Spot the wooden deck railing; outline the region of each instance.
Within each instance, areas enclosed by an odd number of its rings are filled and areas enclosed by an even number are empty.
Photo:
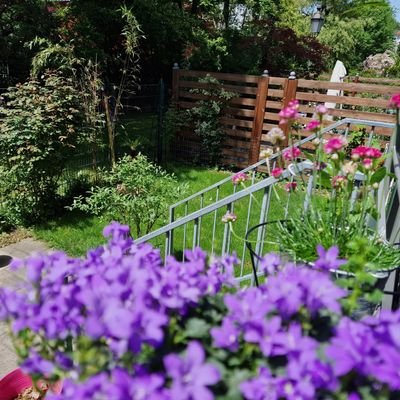
[[[261,76],[182,70],[174,67],[173,74],[173,99],[181,109],[188,109],[194,107],[197,101],[205,97],[198,93],[193,93],[192,89],[207,88],[207,84],[198,81],[210,74],[219,80],[224,89],[235,92],[238,96],[232,99],[220,120],[223,125],[226,136],[223,144],[221,164],[234,165],[238,167],[245,167],[258,161],[260,150],[269,145],[265,136],[269,130],[279,124],[279,112],[291,99],[299,99],[302,116],[298,122],[305,124],[311,120],[313,116],[315,105],[323,103],[335,103],[336,107],[330,110],[331,119],[327,124],[346,117],[383,122],[394,122],[395,118],[388,108],[389,99],[393,93],[400,93],[400,86],[389,85],[384,80],[383,84],[369,83],[357,83],[351,82],[335,83],[324,81],[297,79],[293,73],[287,78],[271,77],[266,74]],[[200,148],[199,138],[194,134],[192,129],[185,129],[177,134],[175,148],[182,147],[197,152]],[[390,136],[391,131],[385,128],[372,128],[375,134],[381,135],[383,142]],[[339,96],[327,94],[329,89],[340,92]],[[288,127],[282,126],[287,131]]]

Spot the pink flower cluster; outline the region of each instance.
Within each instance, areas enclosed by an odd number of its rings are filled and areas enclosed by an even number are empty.
[[[390,100],[389,106],[392,107],[396,108],[400,108],[400,93],[393,95]]]
[[[339,136],[335,136],[335,137],[330,138],[327,142],[324,147],[325,152],[328,154],[336,153],[337,152],[347,145],[347,142],[343,137]]]
[[[340,189],[344,187],[347,181],[347,178],[344,176],[337,175],[339,176],[334,176],[332,179],[332,187],[336,189]]]
[[[315,109],[317,114],[321,116],[327,113],[328,111],[327,107],[325,105],[321,104],[315,107],[317,108]]]
[[[237,218],[236,214],[233,213],[228,211],[222,218],[221,221],[224,223],[235,222]]]
[[[288,106],[284,108],[279,112],[280,120],[279,124],[283,124],[287,123],[291,120],[293,120],[299,117],[298,111],[299,107],[299,101],[297,100],[293,100],[288,103]]]
[[[313,131],[319,128],[321,125],[320,121],[314,120],[312,120],[306,125],[305,130],[308,131]]]
[[[301,152],[299,148],[297,147],[291,147],[283,151],[283,158],[289,161],[293,160],[300,156]]]
[[[295,182],[288,182],[285,186],[285,191],[290,192],[294,191],[297,187],[297,183]]]
[[[282,175],[283,171],[283,169],[278,167],[276,168],[275,168],[271,171],[271,175],[276,179],[277,179]]]
[[[231,179],[231,180],[234,185],[240,184],[240,183],[244,182],[249,179],[248,175],[246,173],[240,172],[235,174],[234,174]]]
[[[381,158],[382,154],[380,150],[376,148],[364,146],[359,146],[352,150],[352,158],[355,160],[368,158],[373,159]]]

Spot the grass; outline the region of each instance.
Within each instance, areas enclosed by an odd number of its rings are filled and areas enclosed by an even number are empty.
[[[42,225],[33,228],[33,233],[35,237],[46,242],[53,248],[59,249],[63,250],[72,256],[81,256],[85,254],[88,249],[95,247],[105,242],[102,233],[104,226],[111,222],[100,218],[86,215],[80,212],[75,211],[73,212],[68,212],[57,218]],[[173,166],[168,169],[175,173],[179,181],[187,182],[190,193],[194,193],[220,180],[229,175],[230,173],[204,168],[185,166]],[[164,225],[161,220],[156,227]]]
[[[35,227],[33,231],[35,237],[46,242],[53,248],[62,250],[72,256],[82,256],[90,249],[105,243],[102,233],[104,226],[111,222],[100,218],[83,214],[75,211],[66,213],[62,216],[43,225]],[[238,218],[234,226],[235,235],[231,235],[229,246],[226,251],[230,253],[235,252],[242,261],[238,267],[237,274],[244,275],[251,271],[251,264],[250,255],[243,240],[247,229],[259,223],[260,214],[262,206],[263,193],[259,192],[252,198],[246,197],[234,203],[234,211]],[[213,170],[205,168],[186,166],[173,166],[168,169],[175,174],[179,181],[188,183],[190,195],[215,183],[230,175],[230,172]],[[202,218],[200,236],[197,244],[209,253],[213,251],[217,254],[221,253],[224,231],[228,227],[220,221],[226,210],[221,209]],[[192,248],[194,224],[190,223],[185,228],[181,227],[174,231],[174,255],[179,259],[183,258],[182,249]],[[274,192],[271,192],[271,197],[269,220],[275,220],[284,218],[286,192],[278,188],[278,194],[282,200],[278,200]],[[272,244],[276,239],[273,223],[266,231],[266,243],[260,252],[265,253],[272,250],[278,250],[277,245]],[[290,212],[294,212],[301,207],[303,199],[303,193],[291,194]],[[184,204],[176,210],[176,220],[200,206],[200,199],[186,209]],[[164,254],[165,236],[163,235],[149,241]],[[230,181],[220,188],[219,199],[232,193],[234,188]],[[203,200],[203,206],[210,204],[215,200],[215,193],[205,196]],[[257,237],[257,230],[249,240],[255,241]],[[162,226],[165,221],[159,221],[155,229]],[[239,186],[236,190],[242,190]],[[215,223],[215,235],[213,232]],[[251,200],[251,207],[248,206]]]

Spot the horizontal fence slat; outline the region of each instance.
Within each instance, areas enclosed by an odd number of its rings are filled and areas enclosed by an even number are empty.
[[[283,106],[283,103],[281,102],[276,101],[272,101],[267,98],[266,104],[266,108],[274,109],[279,110],[281,110]]]
[[[219,119],[221,123],[224,124],[232,126],[238,126],[243,127],[252,128],[253,124],[253,121],[248,121],[231,118],[223,117]]]
[[[278,113],[266,112],[264,114],[264,119],[267,120],[280,121],[280,117]]]
[[[395,93],[400,92],[400,86],[393,86],[373,84],[359,83],[334,82],[324,81],[318,81],[299,79],[298,82],[298,88],[318,89],[333,90],[338,90],[346,92],[357,92],[355,93],[370,92],[376,94],[386,95],[390,95]]]
[[[269,83],[272,85],[282,85],[286,82],[286,78],[276,77],[269,77]]]
[[[369,82],[371,83],[376,82],[379,84],[392,84],[396,85],[400,87],[400,79],[392,78],[394,79],[388,78],[382,78],[362,77],[358,76],[356,77],[352,77],[351,76],[347,77],[347,80],[350,81],[358,80],[358,82]]]
[[[304,100],[314,102],[329,102],[339,104],[339,103],[348,105],[361,106],[384,108],[384,109],[388,108],[388,100],[355,97],[343,96],[338,96],[324,95],[316,93],[297,92],[296,97],[299,100]]]
[[[365,112],[353,110],[339,109],[329,109],[329,114],[333,116],[338,117],[344,118],[346,117],[360,119],[368,119],[373,121],[377,121],[395,123],[395,115],[386,114],[380,113]]]
[[[248,150],[250,146],[250,143],[242,140],[228,139],[224,139],[223,146],[223,147],[228,146],[239,148],[243,149]]]
[[[245,151],[241,151],[237,149],[233,149],[223,148],[222,150],[222,154],[225,155],[232,157],[236,157],[242,159],[247,159],[248,155],[248,150],[246,149],[243,150]]]
[[[227,107],[226,110],[225,109],[227,115],[233,115],[236,117],[243,117],[254,118],[254,110],[241,109],[239,108]]]
[[[231,129],[225,128],[223,129],[226,134],[227,135],[231,136],[244,138],[246,139],[250,139],[251,137],[251,131],[248,131],[236,129]]]

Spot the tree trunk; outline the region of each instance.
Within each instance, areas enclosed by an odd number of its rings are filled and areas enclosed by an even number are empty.
[[[230,6],[230,0],[224,0],[223,11],[223,17],[224,21],[225,29],[228,29],[229,27]]]
[[[199,7],[200,0],[194,0],[192,1],[191,14],[196,15],[197,15],[198,11],[198,7]]]
[[[116,163],[116,159],[114,141],[114,133],[113,126],[111,121],[110,112],[108,101],[109,100],[109,96],[104,95],[103,102],[104,100],[104,104],[106,119],[107,130],[108,132],[109,144],[110,152],[112,167],[114,167]]]

